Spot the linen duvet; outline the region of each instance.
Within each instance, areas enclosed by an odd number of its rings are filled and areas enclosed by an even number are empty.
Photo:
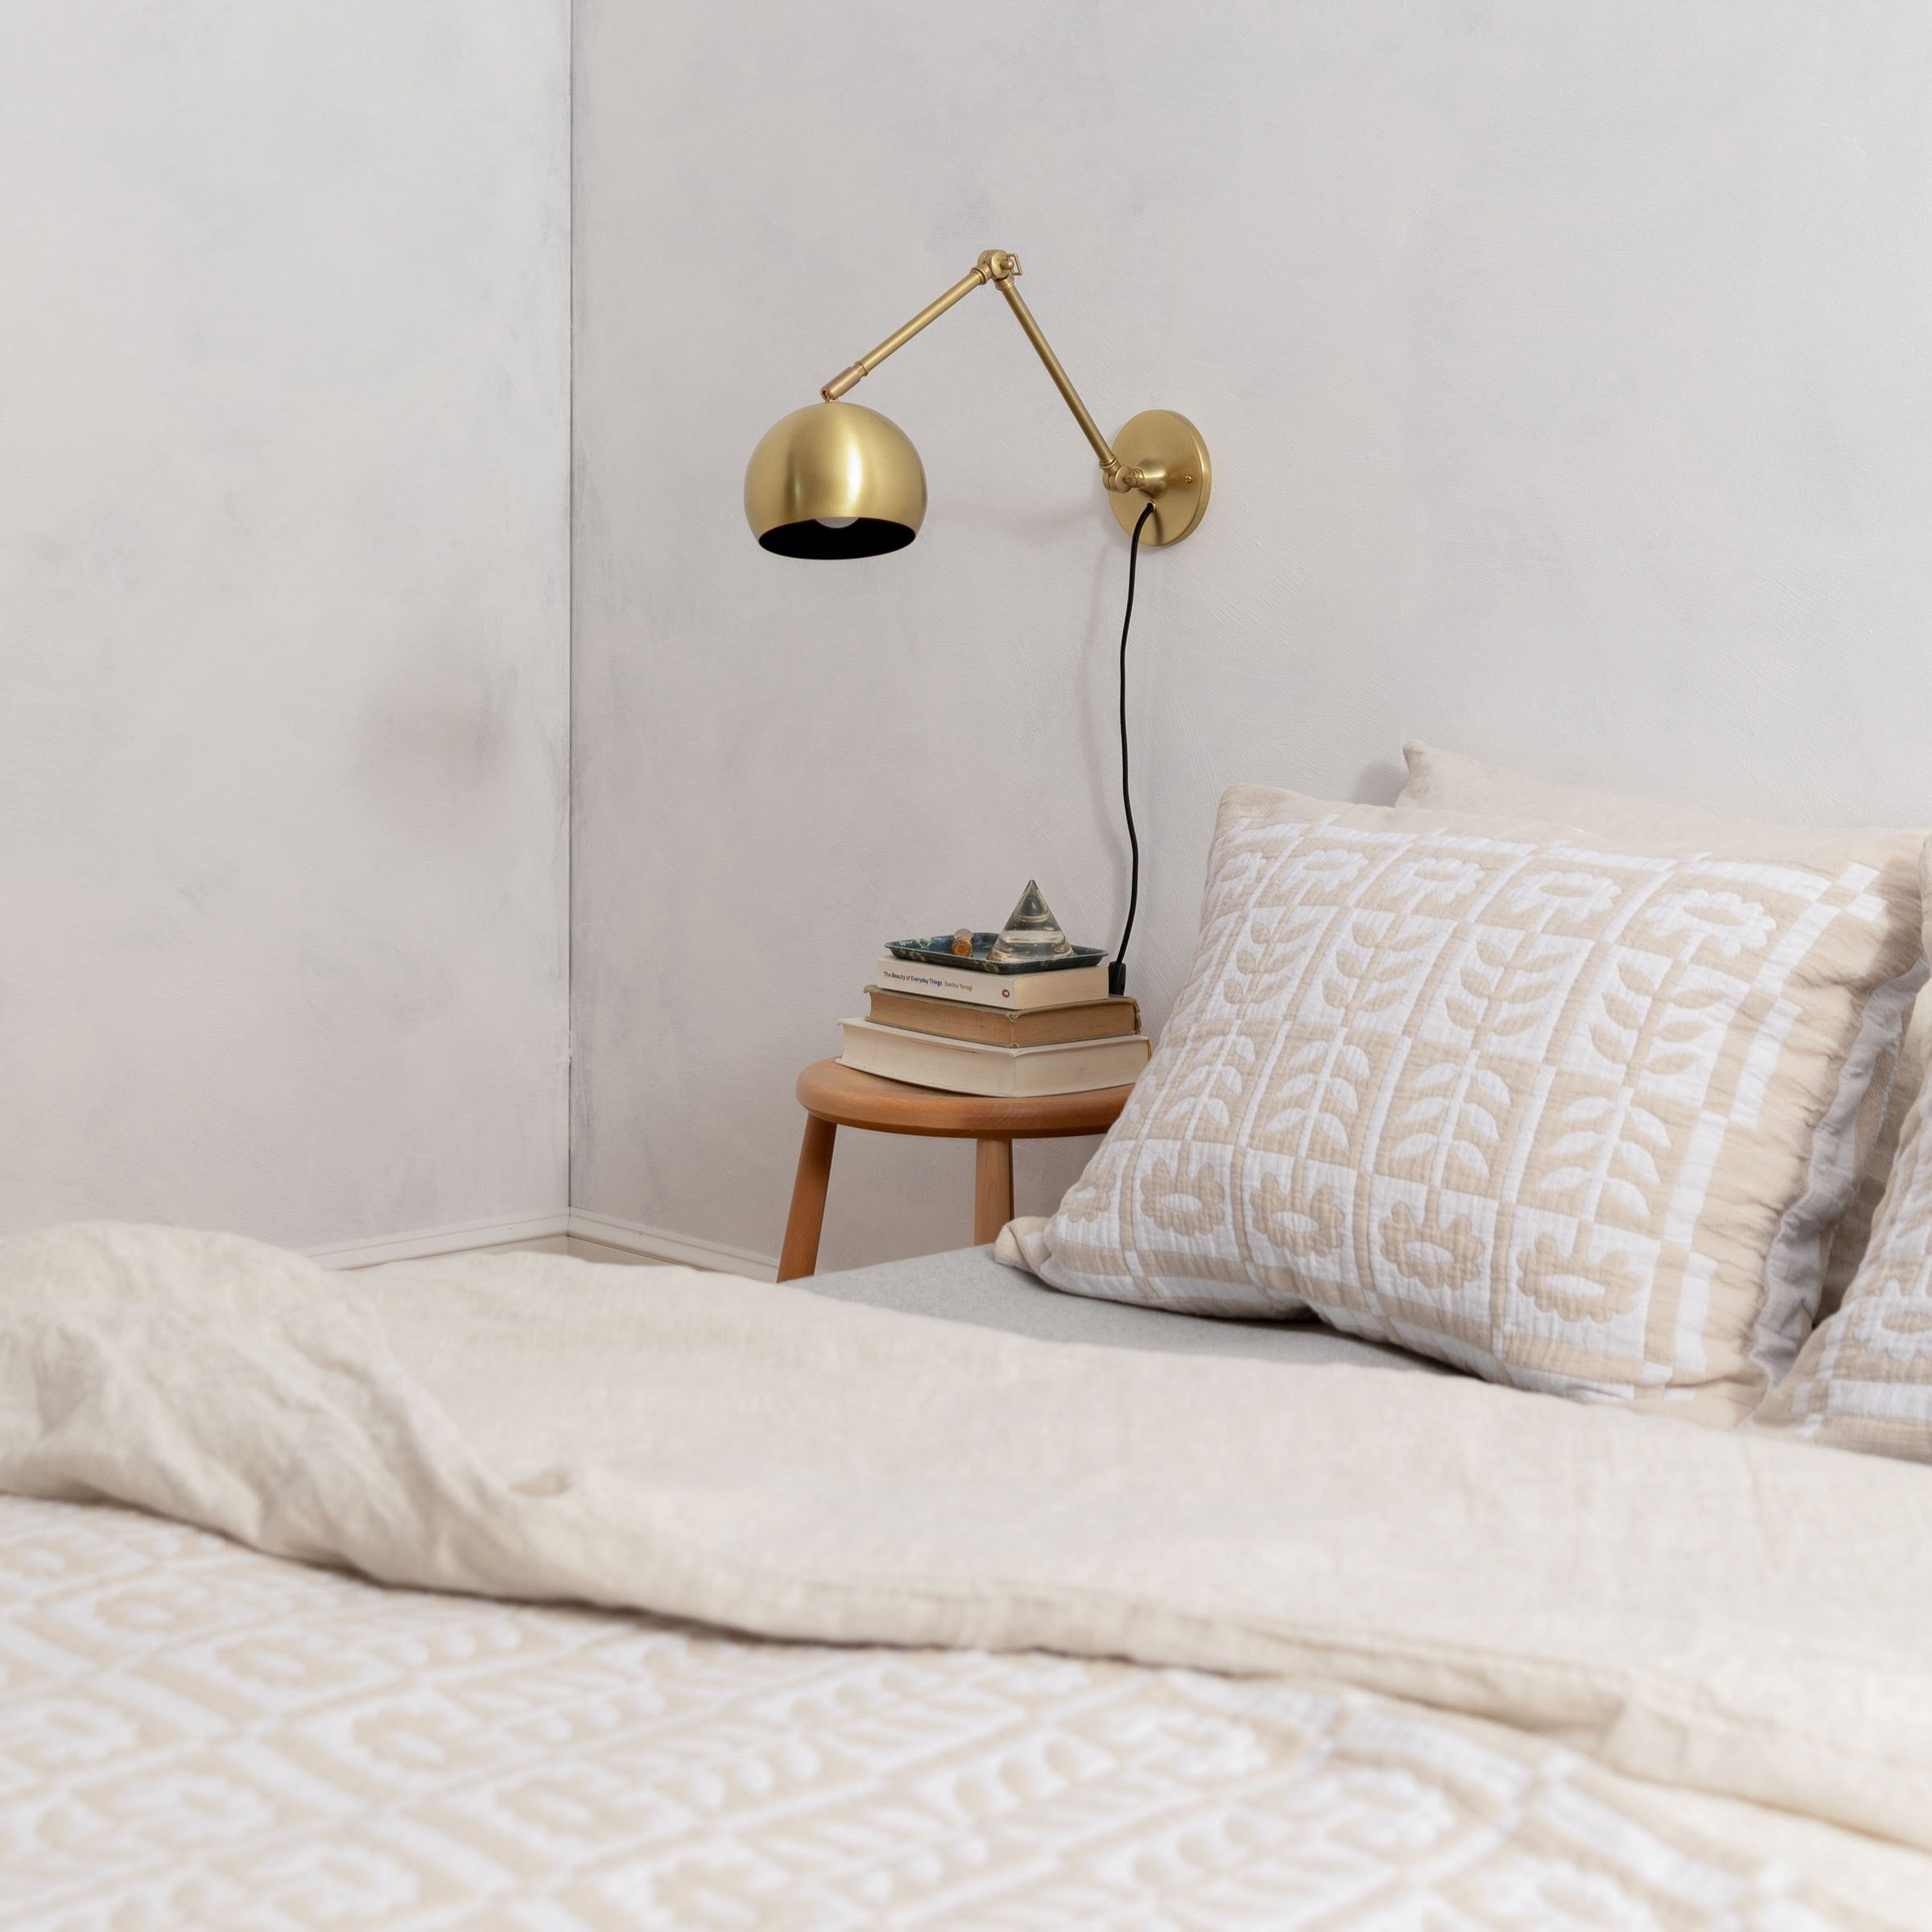
[[[527,1255],[406,1265],[348,1279],[237,1238],[105,1227],[56,1231],[0,1248],[0,1902],[7,1926],[1203,1926],[1803,1927],[1932,1922],[1932,1480],[1921,1467],[1586,1406],[1450,1377],[1132,1352],[1038,1341],[679,1269],[638,1274]]]

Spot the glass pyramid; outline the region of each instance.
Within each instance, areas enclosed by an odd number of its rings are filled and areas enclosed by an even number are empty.
[[[1036,881],[1030,879],[987,956],[992,964],[1005,964],[1066,957],[1074,951],[1045,900]]]

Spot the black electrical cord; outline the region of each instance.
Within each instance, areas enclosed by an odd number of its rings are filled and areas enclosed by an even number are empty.
[[[1126,671],[1127,643],[1133,605],[1138,547],[1143,530],[1154,513],[1155,505],[1150,502],[1142,510],[1133,527],[1130,543],[1129,582],[1121,641],[1119,666],[1119,712],[1122,801],[1131,853],[1129,902],[1120,943],[1108,968],[1109,994],[1118,997],[1125,993],[1125,955],[1137,907],[1140,850],[1130,796]]]

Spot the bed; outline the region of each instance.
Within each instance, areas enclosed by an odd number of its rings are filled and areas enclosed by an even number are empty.
[[[997,1246],[786,1285],[523,1254],[456,1257],[340,1276],[236,1236],[94,1224],[0,1243],[0,1924],[24,1929],[580,1927],[1135,1927],[1779,1932],[1932,1923],[1932,1101],[1906,1017],[1926,978],[1923,835],[1637,823],[1649,809],[1568,792],[1494,815],[1499,776],[1410,749],[1469,802],[1368,809],[1237,785],[1222,799],[1195,964],[1120,1121],[1051,1217],[1010,1223]]]
[[[0,1920],[10,1928],[843,1926],[1827,1927],[1927,1922],[1932,1737],[1876,1701],[1922,1699],[1925,1522],[1900,1466],[1620,1417],[1476,1383],[1311,1326],[1203,1321],[1059,1296],[971,1251],[785,1287],[521,1256],[409,1264],[346,1280],[233,1237],[95,1229],[93,1271],[64,1263],[38,1298],[12,1279],[0,1418],[39,1391],[35,1439],[1,1432],[0,1497]],[[1732,1581],[1707,1633],[1662,1628],[1660,1603],[1591,1564],[1593,1539],[1534,1526],[1535,1495],[1490,1513],[1462,1473],[1414,1463],[1455,1414],[1473,1467],[1498,1445],[1620,1447],[1615,1493],[1652,1496],[1651,1556],[1682,1541],[1670,1511],[1748,1495],[1771,1456],[1784,1493],[1776,1509],[1717,1540]],[[1290,1432],[1238,1506],[1194,1509],[1155,1464],[1249,1431],[1263,1413]],[[1790,1554],[1829,1513],[1916,1536],[1821,1583],[1792,1587]],[[1327,1579],[1296,1573],[1334,1533],[1319,1446],[1354,1433],[1352,1549]],[[610,1451],[589,1517],[560,1535],[591,1437]],[[1681,1707],[1686,1678],[1729,1658],[1710,1723]],[[946,1454],[980,1417],[989,1439],[948,1492]],[[1456,1581],[1548,1546],[1537,1577]],[[1601,1515],[1610,1483],[1561,1479],[1579,1509]],[[1856,1600],[1864,1633],[1849,1649],[1825,1628]],[[1846,1747],[1839,1774],[1813,1777],[1818,1739]],[[1139,1524],[1141,1558],[1110,1516]]]
[[[1685,1859],[1666,1806],[1648,1832],[1605,1805],[1577,1756],[1348,1691],[1059,1657],[769,1644],[658,1620],[396,1590],[259,1555],[215,1536],[115,1509],[10,1500],[0,1507],[0,1659],[4,1659],[6,1799],[0,1805],[0,1915],[17,1932],[53,1926],[703,1927],[1616,1924],[1635,1901],[1675,1896],[1663,1924],[1846,1924],[1834,1913],[1791,1911],[1781,1849]]]

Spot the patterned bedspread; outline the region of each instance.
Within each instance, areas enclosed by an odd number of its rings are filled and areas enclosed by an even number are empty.
[[[1360,1693],[1027,1653],[829,1647],[755,1641],[641,1617],[398,1591],[258,1555],[212,1535],[114,1508],[0,1499],[0,1921],[10,1932],[487,1928],[543,1932],[633,1926],[831,1932],[869,1926],[997,1929],[1380,1927],[1415,1932],[1498,1927],[1794,1932],[1870,1922],[1809,1889],[1776,1850],[1684,1829],[1678,1806],[1546,1742]]]

